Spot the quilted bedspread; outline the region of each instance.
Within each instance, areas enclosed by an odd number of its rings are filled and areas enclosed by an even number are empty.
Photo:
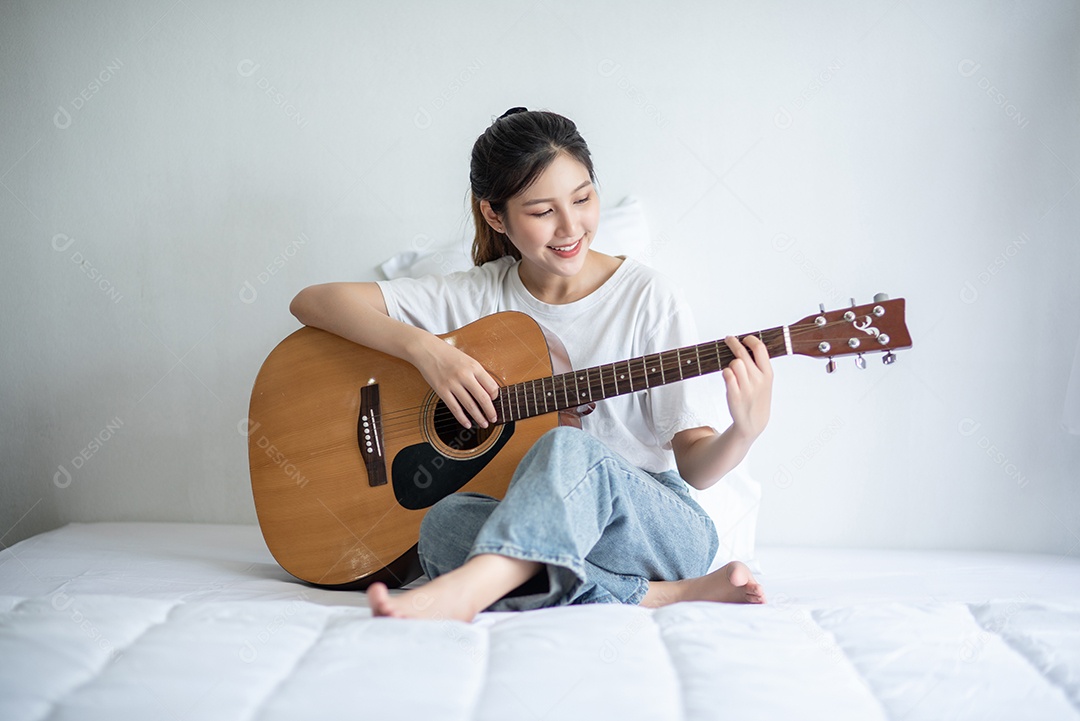
[[[980,719],[1080,719],[1080,558],[1016,554],[765,548],[759,554],[769,603],[758,607],[688,602],[655,610],[617,605],[574,606],[521,613],[484,613],[473,623],[373,619],[362,594],[313,588],[293,580],[273,562],[256,527],[194,524],[106,523],[76,524],[20,542],[0,555],[0,720],[81,719],[296,719],[328,717],[447,719]]]

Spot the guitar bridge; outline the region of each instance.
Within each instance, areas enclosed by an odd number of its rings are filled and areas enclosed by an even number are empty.
[[[385,456],[382,442],[381,409],[379,398],[379,387],[376,382],[360,388],[360,406],[357,424],[357,438],[360,451],[367,469],[369,486],[385,485],[387,481]]]

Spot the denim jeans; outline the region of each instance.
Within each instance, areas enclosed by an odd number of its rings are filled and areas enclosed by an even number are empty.
[[[570,604],[601,603],[639,604],[652,581],[670,581],[705,575],[719,546],[712,518],[690,497],[685,484],[676,472],[651,473],[635,467],[586,432],[563,425],[544,434],[518,464],[503,501],[482,494],[461,492],[445,497],[430,508],[421,524],[418,550],[421,564],[429,579],[453,570],[478,554],[492,553],[545,564],[547,585],[531,583],[535,591],[507,595],[486,609],[494,611],[522,610]]]

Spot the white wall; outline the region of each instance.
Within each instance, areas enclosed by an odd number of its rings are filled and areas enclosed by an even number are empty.
[[[594,152],[606,203],[633,192],[645,204],[655,236],[651,262],[683,280],[708,338],[774,325],[881,291],[907,298],[915,346],[893,366],[856,370],[846,358],[836,376],[806,358],[777,359],[774,418],[748,463],[765,488],[758,539],[763,543],[1077,551],[1080,538],[1079,442],[1058,425],[1078,334],[1080,191],[1080,10],[1069,2],[578,3],[574,2],[368,3],[143,2],[43,3],[24,1],[0,7],[0,214],[5,282],[0,285],[3,478],[0,531],[4,545],[73,520],[180,520],[254,523],[241,422],[258,365],[278,340],[297,326],[286,307],[298,289],[320,281],[374,279],[376,265],[395,252],[462,236],[469,148],[493,117],[515,104],[558,111],[576,120]]]

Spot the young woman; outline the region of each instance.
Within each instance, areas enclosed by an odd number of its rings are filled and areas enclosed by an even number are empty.
[[[578,428],[562,426],[543,435],[519,463],[503,501],[475,493],[456,492],[432,505],[421,524],[418,552],[430,583],[393,597],[381,582],[367,589],[376,616],[472,619],[483,610],[519,610],[567,604],[614,602],[656,607],[683,600],[764,603],[765,595],[744,564],[735,561],[705,576],[719,545],[711,518],[690,497],[685,484],[707,489],[740,462],[768,422],[773,377],[767,351],[761,340],[725,338],[737,358],[723,371],[732,423],[722,434],[709,425],[709,408],[681,382],[600,401]],[[674,284],[632,259],[605,255],[591,248],[600,212],[591,155],[572,121],[553,113],[513,108],[493,123],[476,141],[471,156],[471,202],[476,229],[471,270],[446,276],[363,283],[332,283],[305,288],[292,302],[291,311],[300,321],[406,360],[414,365],[463,426],[493,422],[499,385],[477,361],[436,337],[496,311],[517,310],[530,314],[564,343],[573,367],[584,368],[699,343],[693,321]]]

